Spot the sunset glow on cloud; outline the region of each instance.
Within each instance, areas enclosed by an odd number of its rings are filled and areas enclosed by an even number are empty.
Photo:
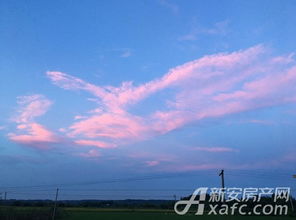
[[[133,82],[123,82],[120,87],[104,86],[98,86],[68,74],[59,72],[46,72],[49,78],[55,85],[67,90],[82,90],[88,93],[97,100],[98,105],[97,109],[90,109],[88,114],[81,112],[80,118],[73,118],[78,121],[71,123],[66,130],[66,135],[79,145],[86,145],[101,148],[109,148],[132,142],[148,139],[156,135],[164,134],[192,122],[213,117],[219,117],[249,110],[292,102],[296,101],[296,97],[286,95],[294,93],[294,84],[296,80],[296,65],[291,55],[283,56],[273,56],[265,46],[259,45],[248,49],[230,53],[222,53],[206,56],[171,69],[162,77],[134,87]],[[21,97],[19,101],[21,108],[16,123],[27,123],[35,118],[44,114],[52,103],[40,95]],[[10,139],[22,143],[28,144],[57,142],[55,135],[37,123],[32,124],[20,124],[21,130],[26,130],[28,134],[20,135],[10,134]],[[175,96],[172,100],[166,99],[162,100],[166,105],[166,110],[157,110],[146,115],[135,115],[128,111],[148,97],[168,88],[175,89]],[[276,93],[278,98],[274,99]]]
[[[16,177],[11,170],[22,170],[24,183],[34,182],[39,175],[42,183],[49,176],[71,181],[85,175],[90,181],[95,176],[99,178],[115,175],[151,174],[166,172],[188,172],[227,169],[237,170],[250,169],[295,169],[296,86],[295,36],[296,32],[294,21],[296,7],[292,1],[278,2],[236,1],[220,3],[193,1],[158,0],[154,1],[127,1],[124,5],[111,1],[78,3],[56,2],[12,2],[3,7],[0,25],[4,31],[2,36],[0,93],[1,97],[0,118],[0,162],[7,177],[7,185],[15,181]]]

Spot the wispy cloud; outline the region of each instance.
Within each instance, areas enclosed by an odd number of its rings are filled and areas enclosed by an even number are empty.
[[[102,142],[103,141],[87,140],[77,140],[73,142],[78,145],[90,146],[93,146],[99,148],[112,148],[116,146],[116,145],[108,143]]]
[[[8,134],[10,139],[10,140],[26,145],[32,146],[38,148],[46,149],[50,146],[46,145],[49,143],[57,143],[58,139],[56,135],[52,132],[48,130],[43,126],[37,123],[29,123],[25,125],[23,124],[18,126],[19,132],[23,130],[25,134],[18,134],[12,133]]]
[[[203,163],[199,164],[195,164],[179,165],[174,165],[166,168],[167,170],[182,171],[191,171],[206,170],[210,170],[214,169],[217,170],[222,168],[229,167],[228,165],[221,163]]]
[[[74,120],[78,120],[86,118],[84,117],[86,116],[77,115],[74,117]]]
[[[173,14],[177,14],[179,13],[179,9],[180,10],[178,5],[172,2],[172,0],[159,0],[160,4],[165,7],[169,9]]]
[[[17,124],[17,132],[8,134],[10,140],[23,144],[39,148],[48,148],[48,143],[54,143],[58,142],[58,137],[52,132],[47,129],[42,125],[35,122],[35,118],[40,116],[46,113],[50,106],[51,106],[52,102],[45,98],[43,95],[36,94],[29,96],[22,96],[18,97],[17,101],[19,105],[18,114],[13,119]]]
[[[229,31],[229,21],[227,20],[222,20],[224,21],[217,22],[211,27],[207,28],[203,27],[194,27],[187,33],[179,37],[179,41],[193,41],[198,39],[200,37],[198,36],[207,35],[226,35]]]
[[[107,50],[108,53],[108,51],[113,53],[117,56],[121,57],[122,58],[127,58],[133,55],[133,49],[131,48],[125,47],[121,47],[123,48],[115,48]]]
[[[273,56],[266,47],[259,45],[247,49],[229,53],[220,53],[203,57],[172,69],[162,77],[137,86],[130,82],[123,82],[120,87],[106,86],[98,86],[62,72],[48,72],[47,75],[53,83],[64,89],[71,90],[82,90],[91,94],[96,101],[98,107],[79,117],[79,120],[75,122],[66,129],[67,135],[82,145],[87,145],[100,147],[109,145],[116,146],[149,138],[159,134],[163,134],[192,122],[215,117],[221,117],[227,115],[296,101],[296,96],[290,95],[295,93],[296,69],[295,62],[290,54],[282,56]],[[152,111],[147,115],[136,115],[131,113],[132,108],[146,98],[166,89],[175,91],[174,99],[163,100],[167,105],[165,110]]]
[[[209,34],[213,34],[213,35],[217,34],[219,35],[223,35],[227,34],[227,33],[229,30],[229,20],[224,20],[222,21],[216,22],[213,26],[212,28],[203,28],[201,31],[201,33]]]
[[[127,50],[123,52],[120,56],[120,57],[125,58],[130,57],[132,54],[133,53],[129,50]]]
[[[128,159],[132,159],[141,165],[143,165],[146,167],[156,167],[159,169],[163,169],[160,167],[162,167],[175,162],[177,158],[174,154],[166,153],[154,152],[150,152],[144,151],[146,152],[139,151],[135,151],[137,152],[132,152],[132,153],[128,155]]]
[[[274,125],[275,123],[275,122],[268,120],[264,120],[254,119],[250,119],[252,120],[243,121],[246,123],[258,124],[265,125]]]
[[[153,160],[155,161],[147,161],[145,162],[147,166],[151,167],[152,166],[156,166],[161,162],[157,161]]]
[[[215,153],[228,152],[238,152],[238,150],[233,148],[219,147],[194,147],[190,149],[193,149],[191,150],[200,151]]]
[[[33,120],[35,118],[42,115],[47,112],[47,111],[52,104],[52,102],[44,97],[45,96],[38,94],[34,94],[36,95],[25,96],[21,96],[17,98],[17,103],[19,104],[18,115],[12,119],[18,123],[26,123]]]
[[[100,152],[94,149],[89,150],[88,152],[84,153],[80,153],[79,156],[86,158],[88,158],[92,159],[97,158],[101,156]]]

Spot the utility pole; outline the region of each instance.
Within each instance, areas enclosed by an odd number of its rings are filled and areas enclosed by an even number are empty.
[[[55,201],[54,206],[52,218],[52,220],[55,220],[56,209],[57,207],[57,202],[59,189],[57,187],[56,192]]]
[[[224,176],[224,170],[222,169],[219,175],[220,177],[221,175],[222,189],[226,188],[225,187]]]
[[[222,190],[222,200],[224,203],[225,197],[225,189],[224,174],[224,169],[222,169],[219,175],[220,176],[221,176]]]
[[[293,199],[291,198],[293,198],[291,194],[290,195],[290,200],[293,213],[294,213],[294,208]],[[296,179],[296,175],[292,175],[294,176],[292,177]]]
[[[293,214],[294,212],[294,206],[291,194],[290,196],[290,200],[289,198],[291,204],[292,210]]]

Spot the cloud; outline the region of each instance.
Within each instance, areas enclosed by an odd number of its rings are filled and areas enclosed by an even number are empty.
[[[52,72],[47,72],[47,76],[51,79],[54,84],[62,88],[70,90],[78,90],[78,89],[87,91],[91,93],[96,96],[102,96],[105,94],[103,89],[92,84],[86,82],[76,77],[74,77],[64,73],[51,71]]]
[[[190,123],[209,118],[214,118],[251,110],[288,103],[296,101],[295,89],[296,75],[296,66],[291,54],[280,56],[273,56],[268,48],[258,45],[250,48],[229,53],[221,53],[205,56],[171,69],[161,77],[139,85],[135,85],[131,82],[123,82],[119,87],[107,86],[98,86],[68,74],[59,72],[47,72],[47,75],[54,84],[66,90],[80,90],[90,93],[96,100],[97,108],[90,111],[81,117],[67,128],[67,134],[75,140],[83,140],[85,145],[96,146],[100,147],[101,142],[118,146],[137,141],[148,139],[157,135],[161,135]],[[141,105],[143,100],[167,89],[174,92],[174,96],[163,100],[165,107],[160,110],[156,110],[144,115],[138,115],[131,113],[134,106]],[[93,141],[100,141],[97,146]]]
[[[156,167],[161,170],[162,170],[162,167],[176,162],[177,158],[176,155],[168,153],[154,152],[149,152],[145,151],[145,152],[138,150],[138,151],[130,153],[128,156],[128,159],[133,159],[133,161],[137,161],[140,164],[145,166],[146,167]],[[161,164],[163,166],[157,166]]]
[[[125,51],[120,55],[120,57],[125,58],[130,57],[132,54],[133,53],[129,50]]]
[[[281,158],[281,162],[295,162],[296,160],[296,152],[288,152],[290,153],[283,156],[285,157]]]
[[[178,14],[179,12],[179,6],[171,1],[167,0],[161,0],[159,1],[161,5],[169,9],[174,14]]]
[[[96,151],[98,150],[92,149],[90,150],[86,153],[80,153],[79,156],[87,158],[97,158],[101,156],[100,152]]]
[[[161,162],[157,161],[147,161],[145,162],[147,166],[151,167],[152,166],[156,166]]]
[[[126,114],[103,113],[103,114],[90,116],[88,119],[82,120],[71,125],[69,128],[71,130],[69,134],[72,136],[83,135],[89,138],[110,138],[115,140],[118,139],[124,139],[131,138],[136,139],[142,135],[147,129],[141,122],[142,119],[139,117]]]
[[[247,120],[242,122],[255,124],[268,125],[273,125],[276,123],[274,122],[269,120],[265,120],[251,119],[252,120]]]
[[[214,162],[205,162],[195,163],[191,163],[187,161],[180,161],[176,163],[166,164],[160,167],[159,166],[155,167],[162,171],[175,172],[181,172],[194,171],[211,170],[215,170],[217,173],[217,170],[228,168],[226,169],[238,169],[240,168],[236,165],[227,163],[220,163],[216,161]]]
[[[10,140],[14,141],[21,144],[28,145],[38,148],[45,149],[49,148],[48,147],[47,143],[56,143],[59,141],[56,135],[41,125],[37,123],[29,123],[25,125],[23,124],[18,126],[18,129],[23,130],[24,130],[26,134],[18,134],[12,133],[8,134]]]
[[[238,150],[232,148],[220,147],[193,147],[192,150],[199,151],[210,152],[214,153],[229,152],[238,152]]]
[[[84,119],[85,117],[86,116],[77,115],[73,118],[76,120]]]
[[[228,20],[224,20],[222,21],[216,22],[212,28],[205,28],[201,30],[201,33],[216,35],[218,34],[220,35],[224,35],[228,32],[229,26],[228,28],[229,24],[229,21]]]
[[[108,52],[112,52],[113,56],[115,53],[115,55],[120,57],[123,58],[127,58],[133,55],[133,49],[131,48],[125,47],[121,47],[123,48],[115,48],[107,50]]]
[[[39,116],[43,115],[49,108],[52,104],[52,102],[47,99],[42,95],[38,94],[34,94],[36,95],[24,96],[20,96],[17,98],[17,102],[19,105],[18,115],[14,119],[15,122],[20,123],[26,123]]]
[[[181,41],[193,41],[197,40],[198,32],[196,29],[194,29],[189,32],[191,33],[188,33],[179,37],[178,40]]]
[[[216,170],[226,167],[225,164],[212,164],[214,163],[209,164],[203,163],[205,164],[198,164],[186,165],[174,167],[172,170],[179,171],[191,171],[204,170],[208,170],[215,169]]]
[[[206,35],[226,35],[229,31],[229,21],[227,20],[223,20],[223,21],[216,22],[213,26],[209,28],[199,27],[200,28],[195,27],[191,29],[188,33],[183,35],[178,38],[179,41],[193,41],[197,40],[199,36]]]
[[[116,146],[114,145],[100,141],[90,140],[77,140],[73,142],[75,143],[75,144],[87,146],[92,146],[100,148],[112,148]]]
[[[17,123],[17,132],[8,134],[9,139],[15,142],[26,145],[42,149],[46,149],[49,147],[48,143],[57,143],[59,139],[54,133],[50,131],[42,125],[35,122],[35,118],[36,118],[46,113],[52,104],[52,102],[47,99],[42,95],[38,94],[27,96],[21,96],[17,98],[17,103],[19,104],[19,108],[17,112],[18,114],[12,120]]]

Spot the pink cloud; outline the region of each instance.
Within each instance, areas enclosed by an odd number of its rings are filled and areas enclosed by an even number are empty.
[[[86,118],[85,116],[77,115],[73,118],[76,120],[78,120]]]
[[[31,145],[38,148],[48,148],[47,142],[48,143],[56,143],[59,141],[56,135],[48,130],[46,128],[39,124],[35,123],[30,123],[25,126],[27,127],[22,127],[19,129],[25,129],[27,133],[28,134],[19,134],[11,133],[8,135],[10,139],[11,140],[16,142],[19,143],[27,145]]]
[[[290,95],[295,93],[296,73],[296,66],[292,54],[281,56],[273,56],[268,49],[261,45],[230,53],[220,53],[206,56],[171,69],[164,76],[136,86],[131,82],[123,82],[119,87],[107,86],[97,86],[62,72],[47,72],[47,76],[51,79],[53,83],[65,89],[74,90],[82,90],[93,95],[98,106],[84,115],[79,115],[79,120],[70,125],[67,130],[69,136],[74,139],[94,141],[102,141],[119,145],[142,140],[171,131],[193,122],[208,118],[221,117],[232,114],[296,101],[296,96]],[[175,97],[162,101],[167,104],[165,110],[155,110],[146,115],[136,115],[131,113],[132,108],[143,100],[165,89],[175,90]]]
[[[267,120],[263,120],[254,119],[246,121],[245,122],[249,123],[258,124],[267,125],[271,125],[275,124],[275,122]]]
[[[92,146],[100,148],[113,148],[117,146],[113,144],[114,145],[100,141],[90,140],[75,140],[74,143],[80,145],[88,146]]]
[[[86,82],[82,80],[64,73],[58,72],[47,72],[47,76],[53,81],[53,83],[65,89],[78,89],[87,91],[96,96],[102,99],[102,104],[110,110],[113,110],[121,112],[123,107],[129,104],[134,104],[152,94],[160,90],[170,87],[183,87],[188,81],[204,79],[223,74],[221,72],[213,71],[208,74],[204,73],[210,71],[207,69],[218,68],[229,68],[236,67],[236,65],[246,65],[255,60],[256,56],[264,52],[264,48],[260,45],[248,49],[244,51],[234,52],[230,54],[219,54],[203,57],[197,60],[193,61],[187,63],[172,69],[162,77],[135,87],[132,82],[123,82],[120,87],[111,87],[113,86],[100,87]]]
[[[17,98],[19,106],[18,115],[13,119],[18,123],[26,123],[37,117],[42,115],[46,113],[49,108],[52,104],[52,102],[47,99],[42,95],[38,94],[34,94],[36,95],[25,96],[21,96]]]
[[[38,94],[27,96],[22,96],[18,97],[18,105],[19,103],[18,115],[12,119],[17,123],[17,131],[14,133],[9,133],[8,135],[9,139],[15,142],[37,148],[44,149],[48,149],[50,143],[55,143],[59,142],[59,138],[52,132],[40,124],[35,122],[35,118],[41,116],[46,113],[50,106],[51,106],[52,102],[44,97],[45,96]]]
[[[83,135],[87,138],[107,138],[116,140],[121,139],[138,139],[142,137],[143,133],[145,133],[145,127],[142,123],[142,119],[139,117],[126,114],[114,114],[110,113],[108,114],[101,114],[92,116],[84,120],[77,122],[70,126],[70,135],[72,136]]]
[[[145,162],[147,166],[151,167],[152,166],[156,166],[161,162],[157,161],[153,160],[155,161],[147,161]]]

